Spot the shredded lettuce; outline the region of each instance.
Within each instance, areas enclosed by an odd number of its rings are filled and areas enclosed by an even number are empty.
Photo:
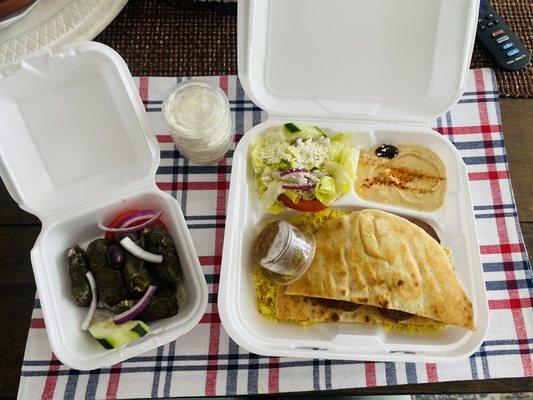
[[[262,137],[258,137],[251,143],[250,148],[250,158],[253,170],[255,174],[261,174],[263,169],[265,166],[262,160],[259,155],[262,150],[263,150],[265,145],[265,141]]]
[[[345,167],[349,175],[355,180],[357,167],[359,156],[359,150],[355,148],[348,147],[343,149],[340,153],[338,162],[344,167]]]
[[[282,193],[285,195],[294,203],[297,203],[301,197],[300,193],[298,191],[294,190],[286,190]]]
[[[278,214],[284,210],[285,210],[285,206],[278,200],[276,200],[272,205],[271,207],[267,209],[268,212],[272,214]]]
[[[265,136],[265,140],[268,142],[273,143],[284,143],[286,142],[286,138],[282,131],[278,128],[274,127],[272,128],[266,132]]]
[[[319,181],[317,185],[315,194],[317,199],[324,205],[330,205],[338,196],[336,188],[336,184],[334,178],[330,176],[323,176]]]
[[[278,196],[283,193],[284,189],[282,187],[282,181],[273,181],[263,194],[261,200],[262,204],[265,209],[270,209],[274,204],[277,200]]]
[[[341,133],[343,134],[338,134],[331,137],[331,142],[334,142],[341,143],[343,147],[351,147],[351,143],[352,135],[351,133]]]
[[[331,161],[339,162],[340,160],[340,155],[344,148],[344,144],[340,141],[337,141],[331,140],[330,144],[329,153],[329,157]]]
[[[351,189],[355,181],[355,176],[349,174],[349,170],[341,164],[333,161],[329,161],[324,164],[324,169],[334,178],[337,192],[340,194],[344,194],[348,193]]]

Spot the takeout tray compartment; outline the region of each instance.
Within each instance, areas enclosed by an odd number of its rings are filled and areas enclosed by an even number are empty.
[[[440,156],[446,166],[448,187],[443,207],[433,212],[424,212],[362,200],[353,190],[333,203],[331,209],[356,210],[366,208],[376,208],[406,217],[414,217],[428,222],[437,232],[444,246],[451,250],[453,263],[458,279],[472,303],[477,331],[471,332],[462,328],[450,326],[437,333],[426,335],[410,335],[397,332],[386,332],[379,326],[358,324],[320,323],[307,327],[284,323],[274,323],[264,318],[258,311],[252,277],[255,267],[250,256],[253,240],[268,221],[280,218],[287,219],[299,213],[291,210],[273,216],[262,210],[256,194],[252,168],[248,156],[248,145],[259,135],[272,126],[278,126],[287,121],[273,118],[254,127],[244,135],[234,152],[220,285],[219,310],[224,327],[235,342],[250,351],[262,355],[333,359],[411,362],[449,362],[468,357],[482,344],[488,328],[488,312],[466,167],[454,146],[439,134],[425,126],[391,127],[386,124],[367,124],[314,120],[291,119],[291,121],[316,125],[334,132],[352,132],[352,144],[360,148],[389,142],[396,144],[416,144],[430,148]]]
[[[172,341],[192,329],[200,320],[207,305],[207,286],[182,211],[176,199],[158,189],[155,182],[155,173],[159,163],[159,148],[134,82],[124,62],[117,53],[106,46],[91,41],[67,46],[28,57],[0,71],[0,174],[10,193],[23,209],[39,217],[44,225],[31,254],[31,259],[49,340],[54,353],[60,361],[73,368],[87,370],[109,366]],[[105,235],[97,227],[98,222],[109,222],[118,212],[136,209],[157,208],[163,210],[162,218],[175,241],[184,275],[183,287],[186,293],[186,303],[176,316],[151,323],[149,334],[121,349],[105,350],[88,333],[81,330],[80,325],[88,310],[77,306],[71,298],[65,249],[78,243],[84,248],[93,240]]]
[[[239,79],[248,97],[268,114],[269,119],[246,132],[234,152],[218,300],[220,317],[226,331],[237,344],[254,353],[273,356],[405,362],[444,362],[466,358],[478,348],[486,335],[489,317],[472,205],[465,164],[452,144],[429,127],[431,122],[454,105],[463,93],[474,42],[478,15],[479,0],[412,0],[401,2],[394,0],[291,0],[249,0],[238,2],[238,61]],[[289,217],[292,211],[274,217],[262,210],[255,192],[248,156],[248,146],[253,139],[271,126],[287,122],[298,122],[329,129],[334,132],[354,132],[353,143],[360,148],[384,144],[414,144],[428,147],[440,156],[446,166],[448,187],[442,208],[433,212],[423,212],[362,200],[353,190],[333,203],[332,208],[376,208],[403,216],[410,216],[426,221],[436,229],[444,246],[451,250],[458,279],[472,303],[477,330],[472,332],[456,327],[449,327],[437,334],[417,335],[384,332],[380,327],[357,324],[321,323],[306,327],[268,321],[258,313],[252,277],[254,266],[250,254],[252,242],[264,224],[271,219]]]
[[[155,185],[151,188],[143,188],[136,193],[131,193],[125,198],[120,198],[88,208],[76,214],[50,222],[42,231],[31,253],[31,258],[49,338],[54,352],[61,361],[74,368],[84,370],[107,366],[165,344],[184,334],[197,324],[205,309],[207,301],[204,278],[180,208],[175,199],[157,189]],[[102,233],[96,226],[95,221],[108,221],[121,210],[157,208],[163,211],[162,220],[166,225],[176,244],[184,275],[184,287],[186,294],[186,306],[173,317],[149,323],[152,332],[140,340],[132,342],[124,348],[115,350],[104,350],[98,342],[79,328],[88,310],[79,307],[72,301],[70,291],[70,279],[67,272],[66,249],[77,243],[85,249],[91,241],[103,237]]]

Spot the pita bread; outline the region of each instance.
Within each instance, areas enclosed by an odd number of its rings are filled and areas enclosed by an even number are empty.
[[[352,323],[375,324],[382,324],[389,322],[412,325],[436,326],[440,324],[433,320],[424,317],[414,316],[408,319],[401,321],[392,321],[381,314],[377,307],[362,305],[354,311],[347,311],[337,310],[326,306],[319,302],[316,298],[303,296],[291,295],[285,295],[285,286],[279,286],[277,290],[276,301],[276,313],[278,318],[282,320],[290,320],[312,322],[339,322]]]
[[[402,311],[444,323],[475,330],[472,305],[457,280],[454,270],[444,249],[423,230],[405,219],[380,210],[367,209],[326,221],[315,235],[317,245],[314,259],[308,271],[298,280],[286,288],[285,294],[339,300]]]

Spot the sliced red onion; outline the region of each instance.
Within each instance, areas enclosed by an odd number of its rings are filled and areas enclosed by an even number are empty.
[[[132,239],[128,237],[124,237],[120,242],[123,248],[136,257],[143,260],[151,263],[155,263],[160,264],[163,260],[163,256],[161,255],[151,253],[145,250],[141,247],[136,244]]]
[[[115,223],[115,227],[122,227],[123,224],[130,219],[131,219],[132,215],[131,213],[126,213],[130,215],[123,217]],[[138,210],[137,210],[132,214],[137,215],[139,212],[143,212]],[[151,211],[153,210],[148,210]],[[154,212],[155,214],[155,211]]]
[[[147,290],[143,296],[132,308],[114,316],[112,321],[117,324],[121,324],[126,322],[134,318],[142,312],[148,305],[155,292],[156,288],[154,285],[150,285]]]
[[[298,190],[310,190],[315,188],[316,187],[316,183],[311,183],[313,184],[304,184],[300,185],[296,184],[283,184],[282,187],[283,189]]]
[[[95,314],[97,306],[97,301],[96,284],[93,276],[91,272],[86,272],[86,276],[89,282],[91,289],[92,296],[91,301],[88,312],[84,320],[81,325],[81,330],[87,331],[92,320]]]
[[[309,170],[305,168],[296,168],[289,170],[281,172],[280,171],[280,176],[282,177],[287,175],[299,172],[309,172]]]
[[[123,217],[118,221],[115,223],[115,227],[121,227],[123,224],[125,220],[126,222],[129,218],[130,220],[130,216],[126,216],[128,217]]]
[[[292,173],[284,175],[281,179],[286,181],[290,181],[291,179],[304,178],[310,179],[314,178],[314,175],[310,172],[292,172]]]
[[[107,227],[101,223],[98,224],[98,227],[102,230],[108,232],[131,232],[139,230],[154,223],[155,221],[161,217],[162,213],[161,211],[157,211],[156,213],[152,215],[152,217],[145,222],[141,224],[133,226],[114,228]],[[143,219],[147,217],[145,215]],[[125,226],[125,223],[121,224]],[[134,218],[133,216],[132,219]]]
[[[159,211],[160,210],[150,209],[149,210],[145,210],[139,211],[131,216],[120,224],[119,226],[120,228],[124,228],[129,227],[135,224],[136,222],[148,219],[152,219]]]

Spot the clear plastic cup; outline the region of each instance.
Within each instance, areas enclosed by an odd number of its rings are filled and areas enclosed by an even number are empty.
[[[275,283],[282,285],[287,285],[295,281],[305,273],[311,264],[315,253],[315,243],[314,236],[310,233],[304,232],[286,221],[280,220],[276,220],[266,225],[257,237],[253,247],[253,253],[254,261],[267,271],[267,276]]]
[[[173,88],[163,103],[162,114],[169,128],[175,144],[181,153],[187,158],[201,164],[211,164],[223,158],[231,145],[233,134],[229,102],[224,92],[218,87],[202,81],[190,80],[179,84]]]

